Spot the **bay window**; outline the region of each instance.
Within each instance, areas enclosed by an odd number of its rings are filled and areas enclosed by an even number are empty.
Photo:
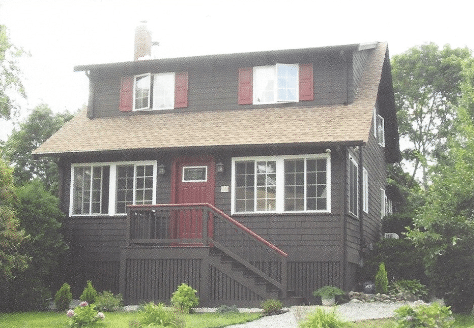
[[[294,156],[243,158],[233,158],[233,193],[232,212],[237,213],[268,212],[330,212],[330,159],[329,155],[300,155]]]

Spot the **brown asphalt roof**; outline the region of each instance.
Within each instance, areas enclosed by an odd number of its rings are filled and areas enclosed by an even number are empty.
[[[167,149],[187,147],[211,147],[280,144],[321,144],[336,143],[359,144],[368,141],[379,85],[387,47],[386,43],[379,43],[368,59],[354,102],[348,105],[340,105],[308,107],[255,108],[251,109],[192,112],[171,112],[158,115],[137,115],[88,119],[85,109],[32,153],[36,155],[52,155],[95,152],[147,149]]]

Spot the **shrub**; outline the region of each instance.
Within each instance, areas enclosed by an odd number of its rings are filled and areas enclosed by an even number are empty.
[[[380,263],[378,271],[375,277],[375,287],[376,293],[381,293],[386,294],[388,291],[388,282],[387,273],[385,269],[385,265],[382,261],[382,263]]]
[[[120,310],[122,306],[123,300],[122,295],[120,294],[114,295],[112,292],[108,291],[103,291],[102,293],[98,293],[94,303],[97,309],[97,310],[107,312],[112,312]]]
[[[339,319],[335,311],[335,309],[330,312],[326,312],[321,308],[317,308],[315,312],[309,315],[300,325],[301,328],[335,328],[346,327],[347,325],[345,322]]]
[[[143,309],[139,313],[139,317],[138,326],[151,326],[156,325],[160,327],[168,327],[179,328],[185,326],[184,320],[179,317],[178,314],[170,309],[165,308],[161,302],[157,305],[151,302],[144,305]],[[137,322],[131,322],[130,325],[134,324],[137,325]]]
[[[424,303],[418,300],[413,307],[406,305],[401,307],[394,312],[396,313],[395,320],[396,318],[398,328],[415,328],[419,327],[438,328],[448,328],[453,326],[454,320],[451,310],[447,306],[442,306],[438,303],[433,303],[430,305]]]
[[[177,308],[185,313],[189,313],[192,307],[196,307],[199,303],[199,299],[196,295],[197,291],[191,287],[184,283],[182,283],[173,294],[171,299],[171,303]]]
[[[72,294],[70,290],[70,285],[66,283],[64,283],[60,289],[59,289],[55,295],[55,299],[54,300],[56,308],[59,311],[63,311],[69,308],[70,303],[72,299]]]
[[[421,284],[419,280],[400,280],[394,282],[391,287],[391,293],[401,294],[405,296],[412,295],[418,299],[426,300],[428,293],[427,289],[425,285]]]
[[[343,295],[346,293],[345,292],[337,287],[333,286],[325,286],[313,292],[313,295],[317,297],[318,296],[322,298],[322,299],[326,299],[333,298],[337,295]]]
[[[94,305],[90,304],[84,301],[73,310],[69,310],[66,314],[69,318],[69,327],[100,327],[104,326],[103,320],[105,319],[105,315],[103,313],[96,310]]]
[[[84,289],[80,297],[81,302],[82,301],[85,301],[91,304],[95,302],[97,296],[97,292],[93,286],[91,281],[89,280],[87,281],[87,285]]]
[[[280,314],[283,307],[283,305],[280,300],[272,299],[267,299],[266,301],[262,302],[261,307],[263,310],[263,314],[265,315],[269,315]]]
[[[228,306],[226,305],[222,305],[216,309],[216,312],[220,314],[235,313],[239,313],[239,309],[235,306],[237,305]]]

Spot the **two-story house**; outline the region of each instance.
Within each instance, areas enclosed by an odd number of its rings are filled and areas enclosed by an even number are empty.
[[[387,43],[376,43],[177,58],[135,60],[130,62],[77,66],[74,71],[84,71],[90,82],[89,105],[33,153],[37,156],[56,157],[60,170],[60,193],[62,208],[68,215],[65,224],[73,253],[70,278],[77,291],[82,290],[86,279],[91,279],[96,287],[122,293],[127,303],[155,300],[167,301],[183,281],[198,290],[202,305],[234,304],[247,306],[268,298],[309,297],[319,286],[334,285],[350,291],[356,285],[358,269],[363,261],[364,251],[381,235],[381,219],[389,210],[386,189],[386,164],[398,161],[400,156],[396,116]],[[140,29],[137,50],[149,53],[152,40]]]

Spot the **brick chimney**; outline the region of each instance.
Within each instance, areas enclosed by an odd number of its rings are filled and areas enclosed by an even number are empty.
[[[136,28],[135,30],[134,53],[134,60],[136,61],[142,57],[151,57],[152,41],[151,32],[148,30],[146,21],[142,21]]]

